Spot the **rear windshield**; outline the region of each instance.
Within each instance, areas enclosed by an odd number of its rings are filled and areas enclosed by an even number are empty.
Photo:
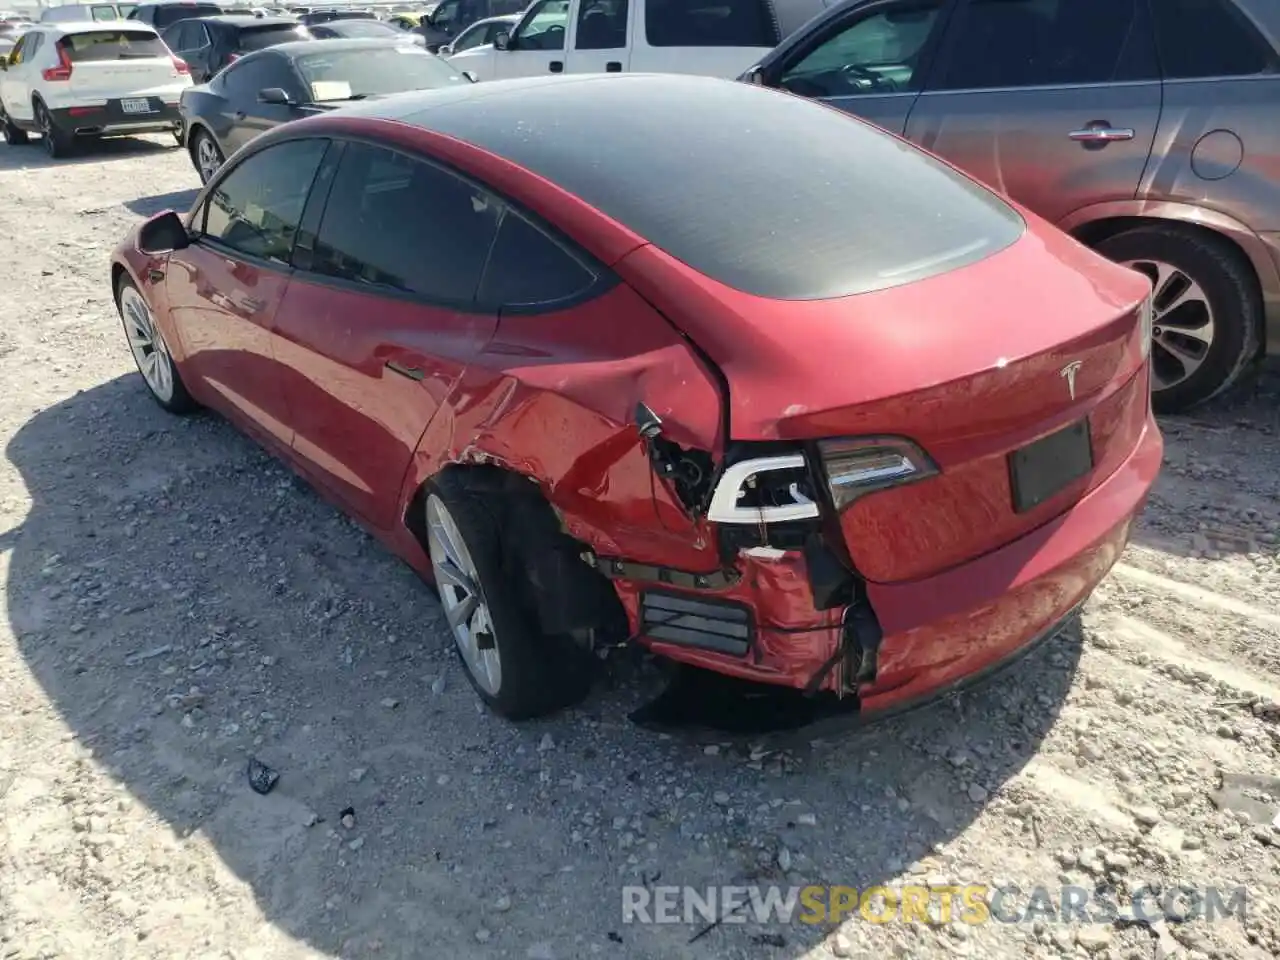
[[[59,42],[59,46],[67,51],[70,60],[75,63],[154,58],[166,58],[170,55],[163,42],[153,32],[127,29],[93,31],[68,35]]]
[[[344,50],[298,56],[294,63],[311,90],[313,101],[320,102],[351,100],[412,90],[431,89],[469,82],[447,63],[416,46],[404,44],[373,50]]]
[[[645,6],[645,33],[648,44],[653,47],[773,47],[781,41],[769,0],[649,0]],[[622,16],[627,16],[623,5]]]
[[[282,43],[306,39],[308,35],[304,27],[281,24],[267,27],[255,28],[251,27],[241,29],[239,37],[239,46],[242,51],[247,52],[259,50]]]
[[[383,38],[400,35],[402,32],[379,21],[373,20],[342,20],[323,25],[342,37],[351,38]]]
[[[589,79],[509,90],[482,102],[437,103],[420,115],[423,125],[497,153],[552,181],[708,277],[751,295],[782,300],[818,300],[869,292],[930,278],[982,260],[1015,243],[1026,229],[1020,214],[997,195],[916,148],[868,124],[812,101],[734,81],[655,74]]]
[[[215,4],[193,3],[176,3],[157,6],[152,12],[154,26],[159,30],[181,20],[199,17],[218,15],[223,12],[222,8]]]

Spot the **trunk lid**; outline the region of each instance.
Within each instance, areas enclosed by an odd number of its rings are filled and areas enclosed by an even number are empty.
[[[1047,522],[1116,469],[1138,440],[1149,406],[1138,316],[1150,284],[1137,274],[1110,263],[1067,237],[1029,218],[1029,232],[1012,246],[979,262],[923,281],[838,300],[782,302],[746,297],[701,277],[690,278],[685,295],[696,309],[681,311],[679,322],[720,367],[729,382],[731,436],[736,440],[813,440],[852,437],[904,437],[920,447],[939,469],[932,477],[862,495],[841,512],[839,522],[850,557],[864,578],[890,583],[929,576],[1003,545]],[[1093,467],[1027,508],[1015,507],[1010,454],[1065,427],[1087,422]],[[631,255],[637,267],[642,259],[666,256],[650,247]]]

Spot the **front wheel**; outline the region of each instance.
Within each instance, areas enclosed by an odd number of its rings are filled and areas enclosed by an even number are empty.
[[[523,600],[522,572],[504,563],[500,522],[491,499],[469,488],[464,474],[444,473],[431,486],[425,504],[428,548],[435,580],[450,631],[469,681],[486,704],[507,719],[520,720],[544,715],[577,702],[587,694],[590,684],[589,656],[568,638],[543,635]]]
[[[1157,413],[1181,413],[1225,391],[1236,382],[1257,353],[1262,322],[1262,306],[1249,270],[1236,252],[1219,239],[1171,225],[1143,226],[1108,238],[1097,245],[1098,252],[1147,276],[1152,281],[1154,307],[1151,350],[1152,404]]]
[[[130,348],[140,373],[154,400],[166,411],[175,414],[186,414],[196,409],[197,405],[188,392],[153,313],[137,288],[126,276],[119,281],[116,300]]]

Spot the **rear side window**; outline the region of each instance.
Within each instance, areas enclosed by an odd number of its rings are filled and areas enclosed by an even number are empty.
[[[328,145],[327,140],[309,139],[282,143],[265,149],[240,163],[216,185],[206,205],[203,233],[209,238],[248,256],[288,263],[309,190]]]
[[[158,36],[148,31],[121,29],[95,31],[68,35],[59,42],[59,47],[66,51],[72,63],[76,63],[169,57],[169,51]]]
[[[586,290],[596,279],[595,274],[556,242],[522,217],[508,210],[504,216],[486,268],[478,299],[484,305],[496,307],[540,306],[569,299]]]
[[[767,0],[650,0],[645,7],[645,32],[647,43],[653,47],[773,47],[781,41],[772,10]]]
[[[429,164],[386,149],[364,144],[348,144],[338,169],[316,238],[313,271],[344,280],[418,295],[427,299],[468,305],[474,300],[488,254],[497,232],[500,203],[456,176]]]
[[[306,38],[305,29],[286,25],[280,25],[271,27],[242,29],[239,34],[238,45],[240,50],[248,52],[264,49],[281,43],[295,41]]]
[[[1143,30],[1137,0],[970,0],[953,32],[949,64],[940,89],[1010,88],[1049,85],[1103,84],[1112,82],[1159,79],[1151,37]]]
[[[1256,75],[1277,71],[1277,55],[1267,41],[1230,0],[1159,0],[1153,7],[1163,75],[1169,79],[1186,79]]]

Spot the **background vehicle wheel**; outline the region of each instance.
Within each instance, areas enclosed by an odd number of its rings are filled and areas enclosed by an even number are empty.
[[[11,145],[25,145],[30,141],[27,133],[16,126],[7,114],[0,114],[0,131],[2,131],[6,141]]]
[[[74,142],[74,136],[59,128],[48,109],[42,101],[36,100],[33,105],[36,118],[41,131],[45,152],[52,158],[57,159],[67,157],[73,152]]]
[[[1153,282],[1155,307],[1152,342],[1152,406],[1160,413],[1180,413],[1221,393],[1237,381],[1257,352],[1261,327],[1262,305],[1248,268],[1225,242],[1174,226],[1149,226],[1128,231],[1098,243],[1097,250],[1111,259],[1144,273]]]
[[[537,717],[580,701],[590,687],[590,656],[567,637],[546,637],[536,627],[537,620],[525,600],[521,571],[504,562],[499,519],[492,510],[492,500],[468,488],[464,475],[444,473],[432,484],[425,503],[429,553],[440,598],[468,679],[480,697],[494,710],[511,721]]]
[[[189,148],[193,161],[202,183],[208,183],[226,159],[210,134],[202,130],[197,129],[189,139]]]
[[[162,408],[171,413],[184,414],[196,409],[197,405],[188,392],[152,312],[135,285],[126,277],[121,277],[116,293],[116,300],[132,354],[151,395]]]
[[[181,147],[185,145],[185,132],[183,127],[180,125],[174,128],[172,135],[178,147]]]

